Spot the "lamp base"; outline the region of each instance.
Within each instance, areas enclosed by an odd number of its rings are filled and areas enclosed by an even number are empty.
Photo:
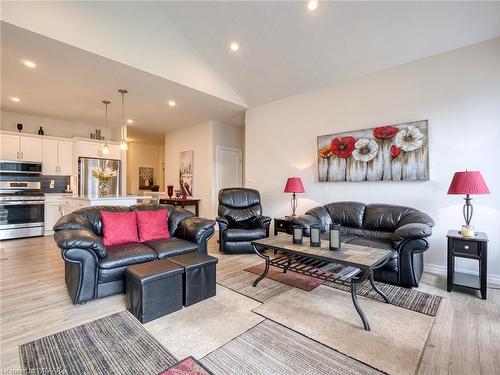
[[[464,237],[474,237],[476,234],[474,230],[474,227],[470,225],[463,225],[460,231],[458,232]]]

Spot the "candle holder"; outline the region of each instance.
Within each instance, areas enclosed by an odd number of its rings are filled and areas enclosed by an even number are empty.
[[[321,245],[321,233],[320,226],[316,224],[312,224],[311,226],[310,224],[310,246],[313,247],[320,247]]]
[[[337,251],[341,250],[341,238],[340,234],[341,226],[340,224],[331,223],[329,227],[329,249],[333,251]]]
[[[302,244],[303,242],[303,226],[301,225],[294,225],[292,230],[293,242],[295,244]]]

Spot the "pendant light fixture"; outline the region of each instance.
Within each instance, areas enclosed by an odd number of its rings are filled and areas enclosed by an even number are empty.
[[[102,154],[107,155],[109,154],[108,137],[108,104],[112,103],[111,102],[107,100],[103,100],[102,103],[105,104],[105,126],[106,124],[105,133],[105,144],[102,150]]]
[[[121,136],[121,140],[120,149],[125,151],[128,150],[128,146],[127,142],[125,138],[125,126],[124,107],[124,99],[125,93],[126,95],[128,91],[124,89],[119,89],[118,91],[122,96],[122,119]]]

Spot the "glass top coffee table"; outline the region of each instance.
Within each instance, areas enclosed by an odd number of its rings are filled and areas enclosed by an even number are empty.
[[[252,241],[252,245],[257,255],[265,260],[265,270],[253,283],[254,288],[267,275],[270,265],[282,269],[284,273],[291,271],[321,279],[326,281],[330,281],[350,286],[353,304],[363,323],[365,330],[370,331],[369,323],[358,301],[356,291],[357,285],[368,279],[373,289],[384,299],[386,303],[390,303],[389,298],[374,284],[373,271],[385,265],[389,258],[392,251],[370,247],[342,243],[342,249],[338,251],[329,250],[328,242],[323,240],[320,247],[311,247],[308,242],[304,244],[293,244],[291,235],[281,234],[276,236]],[[281,252],[283,255],[271,258],[261,251],[266,248]]]

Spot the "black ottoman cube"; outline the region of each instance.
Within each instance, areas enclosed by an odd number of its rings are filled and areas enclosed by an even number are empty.
[[[126,269],[126,307],[141,323],[145,323],[178,310],[182,309],[183,293],[182,294],[184,268],[166,259],[134,265]]]
[[[183,283],[184,297],[183,302],[185,307],[189,306],[216,295],[216,266],[218,259],[212,256],[196,253],[190,253],[168,258],[173,262],[184,268]]]

